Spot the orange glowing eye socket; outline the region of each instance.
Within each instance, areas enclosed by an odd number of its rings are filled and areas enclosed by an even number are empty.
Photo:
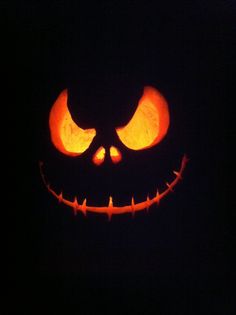
[[[97,165],[101,165],[104,161],[106,152],[104,147],[99,147],[99,148],[96,152],[93,157],[93,163]]]
[[[112,146],[110,148],[110,155],[111,159],[115,164],[120,162],[122,160],[122,156],[120,152],[116,147]]]
[[[139,101],[138,106],[133,116],[126,126],[117,128],[116,131],[120,140],[124,145],[130,149],[135,150],[140,150],[148,148],[153,146],[160,142],[164,137],[168,131],[169,123],[169,114],[168,105],[165,99],[155,88],[151,87],[145,87],[143,95]]]
[[[63,90],[58,97],[51,109],[49,117],[49,124],[52,142],[57,149],[61,152],[67,155],[72,156],[77,156],[81,154],[87,150],[96,134],[96,129],[83,129],[76,125],[72,118],[67,106],[67,90]]]

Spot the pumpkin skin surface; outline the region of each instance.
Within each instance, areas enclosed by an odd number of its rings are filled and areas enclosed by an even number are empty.
[[[111,107],[103,116],[95,115],[91,112],[89,119],[80,116],[80,104],[72,101],[73,91],[66,89],[60,93],[51,108],[49,116],[49,133],[48,150],[52,156],[40,162],[40,170],[43,181],[49,193],[61,203],[71,208],[76,213],[93,213],[106,214],[109,219],[115,214],[132,213],[147,210],[155,204],[159,204],[161,199],[168,195],[182,178],[185,167],[188,160],[185,154],[179,157],[179,164],[169,172],[168,181],[162,180],[164,169],[158,161],[158,157],[162,158],[160,152],[162,143],[168,133],[170,122],[169,106],[163,95],[155,88],[151,86],[145,86],[137,96],[136,100],[123,120],[120,112],[114,111],[114,116]],[[165,186],[159,190],[159,185]]]

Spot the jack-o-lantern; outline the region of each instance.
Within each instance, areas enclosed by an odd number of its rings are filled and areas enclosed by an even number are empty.
[[[156,190],[153,196],[149,190],[144,200],[136,200],[136,192],[132,190],[132,181],[146,180],[142,174],[146,174],[149,179],[156,176],[150,165],[143,165],[139,162],[137,170],[129,168],[126,159],[132,159],[133,163],[136,159],[141,159],[140,152],[143,154],[156,148],[168,133],[170,122],[169,108],[166,99],[158,90],[150,86],[145,86],[143,91],[129,120],[122,126],[114,126],[113,130],[104,128],[105,132],[110,132],[109,141],[103,141],[104,137],[100,136],[102,130],[93,126],[85,128],[79,124],[79,105],[75,116],[69,105],[68,90],[66,89],[61,92],[52,107],[49,116],[50,147],[57,162],[50,178],[50,169],[45,170],[47,164],[40,161],[40,169],[43,180],[48,190],[57,200],[73,209],[74,213],[80,212],[86,215],[87,212],[104,213],[110,218],[113,214],[133,213],[147,209],[161,200],[170,193],[182,177],[188,158],[183,154],[179,169],[173,171],[173,178],[166,185],[165,189],[160,191],[155,187],[151,187],[151,191]],[[119,201],[120,196],[127,193],[130,202]],[[52,179],[56,180],[51,185]],[[157,154],[154,160],[158,160]],[[134,177],[131,181],[130,176]]]

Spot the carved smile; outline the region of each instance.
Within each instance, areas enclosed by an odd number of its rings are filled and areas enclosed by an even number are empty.
[[[133,213],[147,209],[151,206],[155,204],[159,204],[160,200],[169,194],[181,179],[185,168],[188,161],[188,159],[185,154],[182,159],[180,169],[177,171],[173,171],[175,177],[170,183],[166,183],[167,188],[162,192],[157,191],[156,195],[152,198],[147,197],[146,201],[135,203],[133,196],[130,204],[123,206],[116,206],[113,204],[113,200],[112,196],[109,197],[108,206],[91,206],[87,204],[87,200],[85,198],[81,204],[78,201],[76,196],[73,201],[67,199],[63,197],[63,193],[57,194],[51,187],[47,182],[46,178],[43,172],[43,162],[40,162],[40,172],[44,183],[50,193],[60,202],[72,208],[75,214],[79,211],[86,215],[87,211],[91,212],[107,214],[110,220],[113,214]]]

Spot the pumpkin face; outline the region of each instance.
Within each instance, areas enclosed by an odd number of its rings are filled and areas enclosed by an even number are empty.
[[[166,188],[160,191],[154,185],[143,200],[136,200],[135,194],[132,190],[133,183],[142,182],[148,177],[147,186],[154,181],[156,174],[155,166],[151,168],[153,156],[155,160],[159,157],[155,153],[160,143],[167,135],[170,123],[169,107],[165,98],[155,87],[145,86],[135,108],[127,122],[120,126],[113,126],[111,121],[107,124],[103,121],[103,125],[84,127],[79,124],[79,104],[76,109],[76,114],[71,109],[67,89],[63,90],[59,95],[50,110],[49,119],[50,145],[55,159],[51,160],[54,167],[41,162],[40,169],[43,180],[48,190],[57,200],[73,209],[74,213],[81,212],[85,214],[89,212],[107,214],[110,219],[113,214],[132,213],[146,209],[155,204],[159,204],[160,200],[170,193],[181,178],[187,161],[186,155],[182,157],[178,171],[174,170],[172,180],[166,184]],[[149,165],[142,164],[142,156],[147,152],[151,152],[155,151]],[[119,197],[125,194],[130,198],[128,203],[124,197],[119,203]],[[49,184],[50,179],[54,179],[53,185]],[[104,130],[108,133],[108,137],[104,137]],[[78,186],[80,191],[75,191]],[[138,170],[134,169],[138,164]],[[137,165],[135,159],[139,160]],[[142,195],[139,190],[138,195]]]

